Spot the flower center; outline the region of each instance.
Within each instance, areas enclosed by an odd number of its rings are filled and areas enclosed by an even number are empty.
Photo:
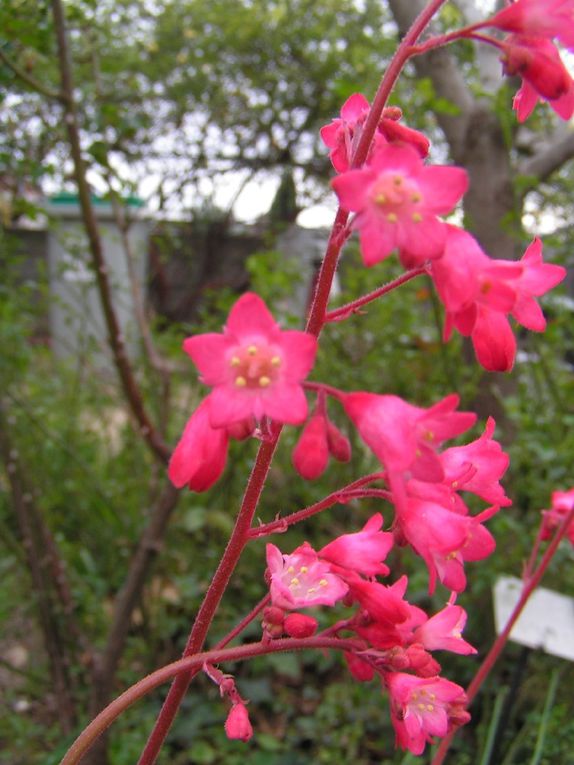
[[[401,216],[410,215],[414,222],[420,222],[422,218],[417,206],[424,200],[416,184],[409,179],[397,172],[382,174],[373,185],[371,195],[372,200],[385,216],[388,222],[395,223]]]
[[[275,380],[282,363],[282,358],[272,349],[265,345],[251,344],[245,347],[236,349],[229,360],[235,386],[239,388],[262,389],[269,387]]]

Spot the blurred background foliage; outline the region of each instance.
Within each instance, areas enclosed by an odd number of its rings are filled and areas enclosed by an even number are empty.
[[[371,1],[285,2],[74,0],[66,3],[82,117],[82,140],[92,179],[107,177],[116,192],[131,193],[150,172],[160,178],[150,194],[157,210],[187,213],[186,200],[212,192],[207,180],[238,171],[253,179],[291,167],[297,180],[298,206],[324,196],[330,167],[315,133],[357,87],[371,94],[397,38],[386,4]],[[2,701],[9,712],[0,717],[1,765],[55,765],[90,714],[90,663],[106,643],[114,600],[124,581],[134,547],[164,484],[164,468],[151,456],[129,414],[114,376],[96,374],[90,352],[65,363],[32,339],[39,318],[46,315],[50,298],[45,274],[33,283],[22,282],[20,257],[0,231],[2,278],[0,289],[0,393],[10,447],[0,475],[0,672]],[[469,587],[459,601],[470,612],[466,635],[483,656],[493,638],[491,587],[499,573],[519,575],[552,489],[571,487],[574,448],[573,303],[564,285],[544,301],[549,324],[546,334],[520,333],[520,356],[509,385],[481,372],[460,339],[441,344],[441,313],[429,284],[420,277],[347,321],[327,326],[313,378],[342,388],[392,392],[424,407],[456,389],[465,408],[479,408],[483,422],[493,401],[500,412],[497,434],[513,458],[504,485],[515,503],[489,522],[499,546],[489,561],[469,565]],[[358,685],[335,656],[297,655],[257,660],[236,668],[240,693],[249,700],[256,736],[246,745],[228,742],[223,732],[224,708],[214,687],[200,677],[188,695],[159,763],[233,765],[249,759],[256,765],[299,765],[352,761],[358,765],[428,762],[395,752],[387,705],[377,683]],[[118,692],[155,667],[179,657],[193,618],[228,537],[257,443],[233,443],[224,478],[204,496],[183,492],[130,623],[129,639],[113,687]],[[571,763],[574,740],[571,699],[573,668],[557,659],[510,645],[474,708],[472,722],[457,736],[450,759],[458,765]],[[0,62],[0,164],[4,178],[17,180],[9,215],[34,214],[21,188],[45,183],[69,186],[71,169],[59,107]],[[63,634],[61,643],[78,717],[73,731],[64,732],[38,617],[42,596],[33,585],[10,490],[11,456],[16,457],[40,520],[49,530],[64,562],[78,634]],[[236,294],[220,289],[204,296],[198,321],[154,328],[155,343],[176,367],[167,392],[151,365],[142,360],[136,371],[150,411],[165,423],[167,441],[173,445],[203,392],[191,364],[180,357],[181,338],[197,332],[218,331]],[[286,430],[258,513],[263,521],[305,506],[377,465],[332,403],[329,414],[352,437],[353,457],[349,466],[334,465],[316,482],[297,481],[290,460],[298,431]],[[50,90],[59,89],[50,5],[43,0],[5,0],[0,7],[0,49],[19,70]],[[572,164],[565,164],[525,199],[526,221],[532,228],[554,222],[544,244],[555,262],[572,265],[572,234],[567,220],[571,203]],[[227,631],[265,592],[263,541],[246,550],[214,625],[212,642]],[[318,545],[363,523],[371,513],[382,510],[388,527],[393,511],[373,500],[338,507],[274,540],[287,552],[306,539]],[[449,151],[436,119],[457,109],[410,69],[397,94],[411,122],[432,130],[438,158]],[[134,764],[162,701],[157,691],[124,716],[113,728],[108,751],[109,765]],[[274,306],[293,290],[299,269],[283,258],[270,234],[269,247],[248,260],[250,286]],[[334,305],[349,301],[399,274],[391,260],[365,271],[353,244],[344,253]],[[410,601],[438,611],[448,594],[443,590],[428,598],[426,569],[411,553],[392,552],[393,577],[408,573]],[[504,84],[494,96],[481,90],[473,48],[461,45],[457,60],[478,97],[486,98],[493,113],[507,116],[511,92]],[[545,583],[570,595],[574,589],[572,549],[562,548]],[[478,660],[445,655],[444,675],[465,686]],[[545,714],[550,678],[557,667],[561,672],[550,714]],[[535,139],[548,117],[544,111],[528,125]],[[283,308],[282,324],[299,327],[302,319]],[[442,25],[460,17],[458,9],[448,4]],[[515,158],[531,150],[514,142],[509,150]],[[515,176],[517,195],[532,185]],[[542,733],[545,746],[536,760],[536,744]],[[257,640],[257,623],[247,634]]]

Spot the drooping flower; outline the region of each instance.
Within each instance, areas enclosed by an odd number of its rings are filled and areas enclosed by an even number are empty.
[[[397,506],[397,527],[402,536],[424,560],[429,571],[429,593],[434,592],[437,577],[447,588],[456,592],[462,592],[466,586],[465,561],[477,561],[487,557],[494,551],[496,544],[491,534],[481,523],[484,517],[490,517],[498,508],[490,508],[481,515],[473,517],[455,512],[435,502],[426,500],[417,496],[408,495],[406,502]]]
[[[456,684],[441,677],[422,678],[403,673],[386,673],[385,682],[389,692],[391,707],[391,718],[396,736],[396,745],[417,755],[423,754],[426,743],[433,743],[433,736],[444,737],[453,727],[464,724],[470,719],[470,715],[464,709],[467,699],[463,689]]]
[[[574,48],[574,0],[517,0],[496,13],[493,17],[484,22],[476,27],[494,27],[510,33],[550,39],[557,38],[569,49]]]
[[[260,421],[265,416],[280,423],[299,424],[307,417],[307,401],[301,384],[313,366],[317,347],[316,338],[309,333],[298,331],[282,331],[273,318],[262,299],[254,293],[245,293],[231,309],[223,334],[209,333],[185,339],[184,348],[200,371],[202,383],[214,387],[209,399],[209,419],[213,428],[222,428],[253,417]]]
[[[337,566],[351,570],[369,577],[389,574],[389,568],[382,563],[388,554],[393,544],[393,537],[392,533],[381,531],[383,520],[382,514],[378,513],[369,519],[361,531],[342,535],[323,547],[318,553],[319,557]]]
[[[528,118],[539,101],[546,101],[557,115],[566,120],[570,119],[574,112],[574,81],[565,66],[558,51],[552,42],[542,37],[531,37],[523,35],[510,35],[504,42],[504,54],[502,58],[505,75],[519,75],[522,79],[522,84],[514,99],[513,104],[519,122],[523,122]]]
[[[542,245],[539,239],[532,241],[519,262],[490,259],[470,234],[454,226],[448,226],[446,243],[442,257],[432,263],[431,274],[438,293],[446,309],[444,340],[448,340],[454,327],[463,335],[471,337],[477,358],[483,367],[490,371],[508,371],[512,368],[516,353],[516,341],[507,316],[511,315],[527,328],[541,332],[545,327],[545,319],[535,297],[541,296],[564,278],[566,271],[562,267],[542,262]]]
[[[445,475],[445,482],[458,491],[468,491],[475,494],[490,504],[494,504],[502,507],[512,504],[511,500],[507,497],[500,481],[509,465],[509,457],[502,449],[499,443],[492,438],[495,427],[495,420],[489,416],[483,434],[477,439],[466,445],[451,447],[443,451],[440,456]]]
[[[476,653],[476,649],[461,637],[467,620],[467,615],[462,607],[455,605],[448,605],[426,621],[415,630],[413,637],[415,641],[419,642],[428,650],[446,650],[459,654],[466,655]]]
[[[251,739],[253,732],[246,705],[240,702],[231,707],[225,723],[225,731],[228,738],[234,740],[240,740],[245,742]]]
[[[270,592],[273,605],[287,610],[291,610],[319,605],[331,606],[346,595],[349,587],[341,578],[332,572],[330,564],[320,560],[315,550],[306,541],[289,555],[283,555],[279,549],[270,543],[266,548],[267,563],[270,575]]]
[[[343,403],[347,414],[356,426],[362,438],[388,470],[400,472],[410,470],[413,476],[422,480],[441,481],[443,477],[443,469],[435,448],[446,440],[462,434],[476,422],[476,415],[469,412],[455,412],[460,398],[453,393],[428,409],[414,406],[393,395],[380,395],[363,392],[347,394]]]
[[[352,226],[359,230],[362,256],[365,265],[370,266],[384,259],[395,249],[408,253],[410,262],[419,263],[441,256],[446,238],[445,224],[436,216],[450,213],[465,192],[468,184],[467,174],[461,167],[425,166],[419,154],[412,146],[405,144],[388,144],[376,148],[367,165],[360,169],[347,171],[333,180],[332,184],[343,208],[357,213]]]
[[[210,488],[220,477],[225,466],[230,435],[226,428],[213,428],[210,423],[209,414],[209,396],[198,407],[190,418],[178,443],[171,457],[168,470],[169,478],[178,489],[187,485],[192,491],[203,492]]]

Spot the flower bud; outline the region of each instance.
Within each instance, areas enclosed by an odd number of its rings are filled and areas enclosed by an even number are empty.
[[[295,468],[302,477],[308,480],[313,480],[319,477],[326,469],[329,457],[329,451],[326,418],[320,414],[315,414],[309,420],[305,426],[292,455],[292,461]]]
[[[297,638],[305,638],[314,635],[318,627],[318,623],[316,619],[310,616],[298,613],[291,613],[285,618],[284,625],[284,630],[290,637]]]
[[[330,421],[327,421],[327,433],[328,447],[331,454],[338,462],[348,462],[351,458],[351,447],[349,439]]]
[[[253,730],[249,718],[246,706],[242,703],[238,703],[230,709],[225,725],[225,730],[226,734],[229,739],[247,741],[253,736]]]

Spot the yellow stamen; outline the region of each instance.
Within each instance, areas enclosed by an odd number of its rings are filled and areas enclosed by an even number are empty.
[[[416,192],[411,195],[411,201],[415,203],[417,203],[421,201],[422,200],[422,196],[420,193]]]
[[[269,377],[265,376],[261,376],[259,379],[259,386],[262,387],[267,387],[271,384],[271,380]]]
[[[231,367],[235,367],[239,366],[241,362],[239,358],[240,357],[234,356],[230,359],[230,363],[229,361]]]
[[[326,587],[328,584],[328,580],[327,580],[323,578],[319,581],[319,585],[322,587]]]
[[[303,565],[300,569],[300,573],[304,574],[308,572],[308,567],[304,566]]]
[[[295,570],[293,566],[292,565],[288,567],[287,572],[290,573],[294,573]]]
[[[281,365],[282,361],[280,357],[278,356],[274,356],[271,358],[271,362],[272,366],[277,367]]]
[[[419,213],[413,213],[411,217],[413,222],[415,223],[419,223],[423,220],[423,216]]]
[[[291,580],[290,584],[294,586],[296,586],[300,584],[300,580],[296,577],[293,577]]]
[[[253,345],[250,345],[247,349],[247,353],[251,356],[253,356],[257,354],[258,350],[257,346]]]
[[[247,381],[245,377],[241,376],[239,376],[235,378],[235,385],[238,387],[244,387],[247,385]]]
[[[385,217],[387,217],[387,221],[391,223],[396,223],[398,219],[397,215],[394,213],[390,213]]]
[[[376,204],[382,205],[386,204],[387,200],[386,195],[381,193],[377,195],[376,195],[374,200]]]
[[[403,178],[400,176],[396,176],[393,178],[393,182],[395,186],[401,186],[403,182]]]
[[[434,706],[432,704],[428,704],[426,707],[427,711],[432,712],[434,710]]]

